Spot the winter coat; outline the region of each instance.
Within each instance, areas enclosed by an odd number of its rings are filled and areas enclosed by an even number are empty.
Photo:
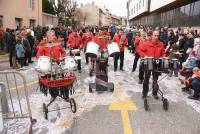
[[[66,44],[68,46],[74,48],[78,48],[82,46],[82,41],[81,37],[78,33],[72,32],[69,36],[68,40]]]
[[[16,43],[16,53],[18,58],[22,58],[25,57],[25,50],[22,44],[18,43],[17,45]]]
[[[87,33],[84,33],[82,37],[83,45],[85,47],[86,47],[88,42],[92,41],[94,37],[92,32],[90,32],[88,36]]]
[[[100,33],[99,33],[95,36],[93,41],[99,45],[100,45],[101,50],[106,49],[108,44],[110,43],[110,34],[107,32],[106,34]]]
[[[147,40],[149,41],[146,41],[139,46],[138,51],[139,55],[142,57],[152,57],[157,58],[164,57],[165,53],[164,44],[162,42],[158,41],[156,42],[152,40]]]

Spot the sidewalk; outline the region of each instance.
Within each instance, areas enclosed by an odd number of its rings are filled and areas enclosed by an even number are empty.
[[[9,54],[7,53],[5,54],[0,54],[0,63],[8,62],[9,60]]]

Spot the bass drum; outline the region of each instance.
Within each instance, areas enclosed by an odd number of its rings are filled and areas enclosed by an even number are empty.
[[[120,49],[117,43],[113,42],[107,45],[107,47],[109,56],[113,57],[115,53],[119,53],[120,51]]]
[[[86,54],[90,54],[99,55],[99,45],[94,42],[88,42],[86,50]]]
[[[43,73],[47,73],[51,71],[51,65],[50,58],[46,56],[40,56],[38,60],[37,66],[35,67],[36,71],[42,72]]]

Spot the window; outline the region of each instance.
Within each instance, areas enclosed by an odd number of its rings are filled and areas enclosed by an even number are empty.
[[[141,0],[139,2],[139,9],[141,9]]]
[[[30,19],[30,24],[29,25],[30,27],[34,27],[36,22],[34,19]]]
[[[3,16],[0,16],[0,26],[3,26]]]
[[[22,18],[15,18],[15,21],[16,29],[20,29],[22,26]]]
[[[28,0],[29,9],[30,7],[33,11],[34,7],[34,0]]]

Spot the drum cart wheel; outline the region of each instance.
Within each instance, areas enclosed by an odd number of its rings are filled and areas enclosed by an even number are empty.
[[[165,97],[162,101],[163,101],[163,109],[166,111],[168,111],[169,105],[168,101]]]
[[[149,111],[149,105],[147,99],[148,98],[144,98],[144,109],[147,111]]]
[[[111,86],[110,92],[114,92],[114,85],[115,84],[111,83],[112,87]]]
[[[48,109],[45,103],[43,103],[43,107],[44,117],[47,121],[48,119]]]
[[[72,98],[70,100],[69,98],[70,107],[72,112],[75,113],[76,113],[77,109],[75,100]]]

